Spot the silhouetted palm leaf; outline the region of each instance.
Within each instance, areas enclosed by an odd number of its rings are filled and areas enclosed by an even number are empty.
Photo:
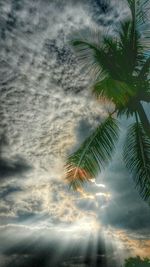
[[[70,184],[74,189],[81,187],[83,183],[88,181],[97,175],[98,173],[105,164],[109,162],[114,148],[115,147],[115,143],[118,138],[118,131],[119,129],[116,120],[110,116],[87,138],[78,150],[69,157],[66,166],[66,178]]]
[[[130,20],[128,20],[121,23],[121,27],[119,30],[118,36],[119,38],[119,46],[121,50],[121,55],[122,61],[120,62],[124,62],[123,69],[125,73],[125,77],[126,81],[130,81],[128,80],[131,79],[133,72],[134,71],[138,71],[139,66],[143,63],[144,59],[143,51],[143,47],[141,44],[139,31],[135,28],[133,29],[134,26],[132,21]]]
[[[150,140],[144,131],[143,127],[140,123],[136,122],[129,128],[127,136],[124,147],[124,159],[127,167],[131,172],[136,182],[137,187],[138,187],[141,194],[144,199],[150,199]]]
[[[125,83],[117,80],[114,80],[110,78],[105,78],[104,80],[99,82],[99,80],[93,87],[93,92],[96,96],[97,97],[103,97],[112,101],[118,107],[127,105],[128,102],[130,97],[133,96],[134,96],[134,92],[133,88],[132,88]]]
[[[112,37],[108,35],[104,34],[102,43],[96,43],[96,40],[91,42],[89,40],[91,40],[90,36],[91,32],[89,30],[89,38],[88,40],[88,36],[85,40],[81,39],[74,39],[71,43],[75,50],[77,54],[79,62],[87,69],[93,74],[94,78],[100,81],[104,79],[105,77],[109,76],[115,80],[122,81],[130,83],[132,79],[132,74],[135,69],[139,66],[144,59],[140,42],[139,41],[138,32],[136,35],[134,32],[135,38],[133,45],[133,34],[131,28],[131,22],[128,21],[121,24],[121,28],[119,32],[119,35],[112,39]]]
[[[132,16],[132,20],[138,25],[145,24],[148,14],[149,4],[149,0],[127,0],[127,1],[129,5],[129,7],[131,11]]]
[[[102,47],[100,48],[99,44],[95,42],[90,42],[91,37],[86,39],[75,39],[71,41],[71,44],[74,48],[76,52],[80,63],[84,68],[91,73],[94,78],[96,77],[100,77],[101,76],[103,80],[103,76],[104,78],[106,74],[105,75],[104,68],[102,71],[101,61],[101,57],[103,60],[104,56]],[[90,31],[89,34],[90,36]]]
[[[129,5],[130,10],[131,10],[133,26],[133,33],[137,28],[140,34],[141,32],[141,43],[143,47],[143,48],[147,53],[147,50],[150,50],[150,34],[149,25],[150,21],[149,17],[150,13],[150,5],[149,0],[127,0]]]

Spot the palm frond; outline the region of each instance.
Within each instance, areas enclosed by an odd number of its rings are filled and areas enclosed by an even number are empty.
[[[98,77],[102,79],[106,75],[104,72],[104,71],[101,66],[99,59],[100,58],[103,51],[101,51],[102,47],[102,37],[99,32],[91,31],[89,29],[88,33],[82,33],[76,37],[73,37],[71,41],[70,42],[71,45],[74,49],[76,53],[80,64],[83,68],[84,69],[91,74],[91,76],[95,79]]]
[[[119,30],[119,46],[121,50],[122,60],[121,62],[124,67],[123,69],[124,69],[127,79],[128,80],[129,80],[133,72],[134,71],[138,70],[139,66],[140,67],[144,60],[143,50],[143,46],[141,44],[140,40],[140,36],[139,31],[135,28],[134,30],[133,28],[134,26],[132,21],[130,20],[125,21],[121,22],[121,26]]]
[[[120,55],[121,55],[119,50],[118,49],[118,44],[117,40],[113,39],[110,37],[105,35],[103,38],[103,43],[98,44],[96,43],[90,42],[87,40],[80,39],[76,39],[72,40],[72,45],[75,49],[76,50],[79,61],[83,66],[90,71],[93,70],[93,73],[95,77],[95,81],[97,78],[99,81],[104,79],[105,77],[110,76],[114,78],[115,79],[121,79],[122,74],[124,77],[124,73],[122,70],[122,64],[120,64],[121,59]]]
[[[139,25],[144,24],[146,21],[148,13],[149,5],[149,0],[127,0],[130,10],[131,10],[132,18],[138,26]]]
[[[150,51],[150,32],[149,28],[150,20],[150,5],[149,0],[127,0],[129,5],[130,10],[131,10],[133,26],[133,34],[137,28],[137,30],[138,30],[141,35],[141,43],[145,52],[146,52]]]
[[[141,42],[142,47],[143,45],[143,49],[145,53],[146,58],[148,55],[149,57],[150,51],[150,21],[148,25],[147,23],[147,26],[141,28],[141,34],[142,32],[141,36],[141,40],[140,40]]]
[[[115,80],[125,81],[129,83],[132,79],[132,72],[136,69],[143,59],[143,55],[141,52],[141,47],[138,38],[138,34],[135,34],[136,38],[133,46],[133,43],[130,22],[125,22],[121,24],[121,29],[118,36],[113,38],[105,33],[103,36],[103,41],[98,43],[95,38],[94,41],[91,41],[91,38],[82,39],[72,39],[71,44],[74,48],[77,54],[79,62],[85,69],[89,71],[93,74],[94,80],[102,81],[107,77],[111,77]]]
[[[140,123],[136,122],[129,128],[126,140],[124,147],[124,159],[127,167],[131,172],[138,188],[143,199],[148,200],[150,199],[150,140],[144,131],[143,127]]]
[[[114,104],[118,107],[127,105],[128,102],[130,97],[134,95],[135,92],[134,91],[132,87],[123,82],[109,78],[105,78],[104,80],[99,82],[99,80],[93,87],[93,92],[96,96],[97,97],[103,97],[109,100],[113,101]]]
[[[111,158],[112,153],[114,149],[116,140],[118,139],[118,131],[119,129],[116,120],[110,116],[87,138],[78,150],[68,157],[66,165],[66,177],[67,181],[74,190],[76,190],[82,186],[84,182],[90,181],[90,179],[94,178],[105,164],[108,163]]]

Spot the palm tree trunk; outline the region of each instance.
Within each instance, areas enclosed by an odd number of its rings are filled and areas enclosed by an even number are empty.
[[[150,123],[145,112],[143,107],[141,103],[138,103],[138,109],[137,107],[139,117],[144,129],[146,133],[149,137],[150,139]]]

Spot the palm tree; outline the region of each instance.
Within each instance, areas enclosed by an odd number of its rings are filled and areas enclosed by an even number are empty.
[[[110,160],[119,136],[119,127],[118,118],[124,115],[128,118],[133,117],[134,123],[130,125],[127,133],[127,137],[123,149],[123,156],[125,164],[132,174],[141,195],[146,200],[150,201],[150,124],[143,106],[143,102],[150,103],[150,84],[149,71],[150,67],[149,44],[149,29],[146,28],[146,20],[148,5],[148,0],[127,0],[128,5],[131,12],[130,17],[120,23],[119,31],[117,28],[115,35],[103,34],[100,41],[96,33],[97,42],[93,37],[95,33],[92,33],[92,39],[90,36],[82,38],[74,38],[71,43],[77,53],[79,59],[84,66],[94,74],[95,79],[92,86],[92,92],[98,98],[107,100],[113,102],[114,110],[108,116],[104,122],[100,124],[97,128],[82,144],[79,149],[67,158],[66,169],[66,178],[72,188],[77,190],[83,186],[84,182],[87,182],[96,177],[98,173],[106,163]]]

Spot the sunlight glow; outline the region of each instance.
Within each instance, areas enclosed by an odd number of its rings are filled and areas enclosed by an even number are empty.
[[[81,194],[83,198],[93,199],[94,201],[95,197],[95,196],[89,193],[85,192],[82,188],[78,188],[77,191]]]
[[[91,179],[90,181],[96,185],[98,187],[100,187],[104,188],[107,187],[103,184],[97,184],[95,179]]]
[[[95,207],[97,208],[101,207],[99,208],[106,208],[107,206],[107,205],[111,199],[111,194],[108,192],[103,192],[99,191],[101,192],[91,193],[87,192],[82,188],[78,188],[77,192],[78,191],[81,195],[81,200],[84,199],[89,199],[93,200],[94,204],[95,202]],[[104,184],[97,184],[95,181],[95,179],[92,179],[92,183],[93,183],[98,187],[106,188]],[[98,197],[102,197],[99,201],[99,198]]]

